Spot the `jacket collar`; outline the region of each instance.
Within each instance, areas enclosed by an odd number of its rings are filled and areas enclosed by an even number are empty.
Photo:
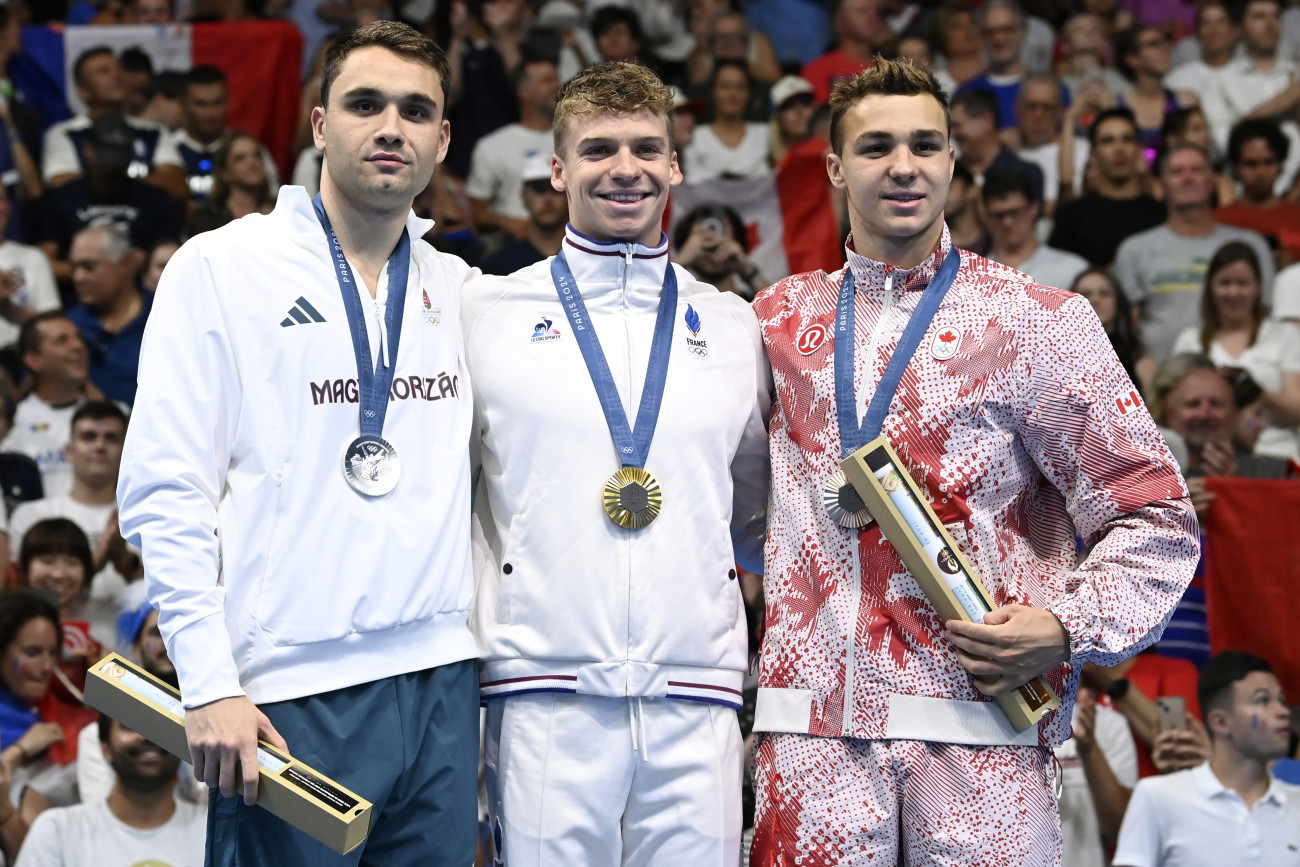
[[[303,186],[284,185],[280,188],[275,207],[271,215],[272,219],[284,220],[293,237],[310,249],[319,250],[322,257],[329,258],[328,245],[323,240],[324,233],[315,211],[312,199]],[[418,217],[410,210],[406,219],[406,228],[412,240],[412,255],[418,249],[415,243],[434,226],[434,221]]]
[[[921,291],[927,287],[936,274],[952,247],[949,230],[945,224],[938,249],[922,263],[911,269],[903,270],[858,254],[854,248],[851,234],[846,243],[847,266],[853,271],[856,291],[883,291],[887,274],[894,272],[892,288],[908,291]]]
[[[616,241],[598,241],[567,225],[563,248],[565,257],[584,296],[626,287],[630,293],[639,296],[652,289],[653,302],[657,303],[668,261],[668,243],[666,235],[661,233],[659,244],[651,247],[636,242]]]

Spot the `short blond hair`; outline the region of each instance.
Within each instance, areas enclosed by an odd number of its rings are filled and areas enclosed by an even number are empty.
[[[565,130],[568,122],[575,117],[599,113],[627,114],[647,110],[663,117],[666,121],[670,148],[673,130],[673,93],[653,72],[643,66],[626,62],[604,62],[581,71],[562,87],[556,103],[553,128],[554,146],[557,155],[563,156]]]
[[[943,109],[947,126],[951,129],[948,96],[928,66],[917,66],[906,60],[894,60],[877,57],[873,66],[836,85],[831,92],[829,103],[831,109],[830,130],[832,149],[837,155],[842,154],[843,136],[841,125],[844,115],[863,99],[875,95],[895,95],[910,96],[929,94],[937,100]]]

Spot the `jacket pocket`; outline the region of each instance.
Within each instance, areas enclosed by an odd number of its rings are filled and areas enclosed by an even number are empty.
[[[496,559],[498,572],[498,589],[496,609],[496,619],[498,623],[509,624],[513,623],[512,612],[512,599],[516,594],[515,584],[526,577],[526,564],[522,562],[519,555],[523,554],[519,541],[522,534],[522,516],[515,512],[511,517],[509,526],[499,555]]]

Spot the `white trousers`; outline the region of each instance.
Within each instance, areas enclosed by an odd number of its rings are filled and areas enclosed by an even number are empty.
[[[543,693],[494,700],[489,703],[485,758],[491,828],[497,864],[515,867],[734,867],[740,864],[742,744],[735,711],[724,706],[670,699],[631,699]]]

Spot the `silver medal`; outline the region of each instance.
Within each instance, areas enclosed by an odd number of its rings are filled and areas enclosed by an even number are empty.
[[[401,470],[400,461],[394,447],[381,437],[363,434],[348,445],[343,456],[343,469],[346,480],[353,489],[366,496],[378,497],[391,492],[399,481]]]

